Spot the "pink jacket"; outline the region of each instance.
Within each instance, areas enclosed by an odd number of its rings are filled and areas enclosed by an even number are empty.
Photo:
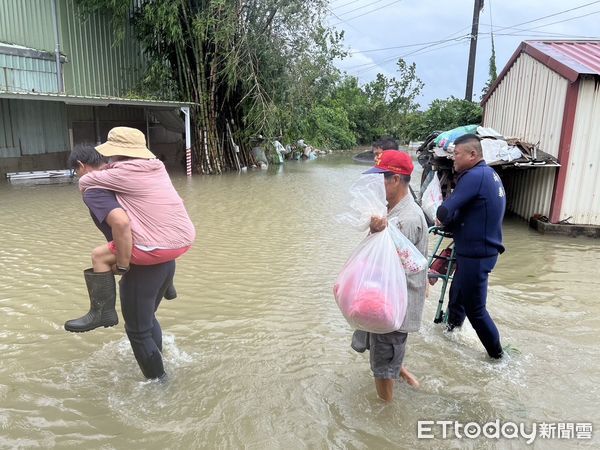
[[[81,177],[79,181],[79,187],[82,192],[91,188],[101,188],[110,190],[115,192],[118,201],[129,216],[134,244],[152,247],[174,249],[190,246],[195,238],[195,229],[188,215],[182,200],[176,191],[162,162],[157,159],[148,160],[140,159],[134,159],[110,163],[102,170],[91,172]]]

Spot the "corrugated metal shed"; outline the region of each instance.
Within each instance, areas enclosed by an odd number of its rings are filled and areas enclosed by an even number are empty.
[[[72,143],[80,136],[97,139],[114,125],[129,124],[143,129],[146,124],[146,110],[151,109],[178,109],[189,104],[175,102],[161,102],[139,99],[132,100],[125,98],[141,79],[145,65],[145,59],[129,25],[125,25],[123,40],[116,41],[109,16],[101,12],[88,15],[83,15],[75,0],[56,0],[64,86],[64,92],[59,93],[55,51],[56,45],[52,5],[55,0],[0,0],[0,157],[5,167],[21,165],[6,158],[28,159],[30,166],[35,166],[35,161],[45,159],[48,165],[59,162],[54,156],[69,150]],[[29,155],[44,155],[51,154],[52,158],[20,158]],[[139,4],[140,0],[134,0],[132,4]]]
[[[507,210],[512,212],[525,219],[529,219],[532,215],[537,214],[548,216],[551,204],[553,187],[556,174],[556,168],[536,168],[525,170],[512,170],[504,174],[503,178],[507,195]]]
[[[71,95],[123,97],[134,88],[141,78],[145,67],[145,59],[140,45],[133,34],[129,24],[125,25],[123,40],[117,41],[108,15],[100,12],[84,15],[74,0],[57,0],[61,53],[67,57],[67,63],[63,65],[63,77],[65,85],[65,92]],[[1,0],[0,5],[0,42],[14,44],[54,53],[56,47],[51,0]]]
[[[56,71],[56,63],[54,55],[28,48],[22,47],[17,48],[0,44],[0,91],[17,92],[31,92],[54,93],[58,92],[58,85]]]
[[[554,157],[558,157],[561,127],[568,81],[527,54],[521,54],[516,60],[510,70],[498,85],[493,95],[489,97],[486,104],[483,125],[497,130],[508,137],[516,137],[533,144],[539,143],[540,148]],[[511,175],[514,179],[507,180],[507,209],[525,219],[536,213],[545,215],[549,215],[556,171],[549,168],[537,168],[528,170],[511,171]]]
[[[600,224],[600,80],[596,78],[585,78],[580,84],[568,165],[565,168],[567,172],[562,204],[559,219],[562,220],[571,217],[573,223],[584,224]]]
[[[507,191],[512,197],[508,202],[513,211],[525,218],[537,213],[547,215],[554,222],[570,218],[572,223],[600,225],[600,129],[597,125],[600,121],[600,41],[524,41],[515,52],[482,102],[484,106],[484,125],[494,128],[507,136],[517,137],[534,144],[539,142],[541,149],[557,157],[562,167],[558,169],[539,169],[513,174],[511,179],[507,181]]]
[[[64,103],[39,101],[19,101],[7,99],[0,99],[0,157],[18,157],[26,155],[35,155],[67,151],[69,149],[66,125],[66,107]]]
[[[527,142],[535,144],[539,142],[540,148],[554,157],[558,156],[560,132],[568,83],[568,81],[533,58],[526,54],[522,54],[516,60],[511,69],[497,86],[496,90],[485,105],[484,126],[493,128],[508,137],[517,137]]]
[[[55,48],[54,30],[52,16],[52,2],[49,0],[2,0],[0,3],[0,42],[15,44],[19,44],[24,46],[53,52]]]
[[[129,25],[125,26],[123,40],[117,41],[108,15],[99,13],[84,16],[74,0],[62,0],[60,9],[62,40],[62,49],[69,59],[69,64],[64,65],[65,92],[70,95],[123,97],[134,88],[141,78],[145,67],[145,62],[140,44],[135,38]]]
[[[533,41],[526,43],[533,49],[535,49],[547,56],[543,64],[556,69],[560,73],[564,71],[554,63],[569,69],[579,75],[600,75],[600,41]]]

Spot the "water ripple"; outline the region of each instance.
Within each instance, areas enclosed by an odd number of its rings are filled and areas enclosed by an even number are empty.
[[[600,422],[597,410],[599,349],[595,340],[600,326],[595,258],[600,246],[595,240],[547,237],[531,232],[524,223],[510,219],[505,226],[507,251],[490,277],[489,308],[498,325],[504,342],[517,346],[522,353],[497,363],[489,360],[470,325],[449,337],[432,321],[440,285],[430,291],[421,332],[410,336],[405,363],[421,380],[420,391],[398,382],[395,402],[386,406],[376,399],[367,354],[357,354],[349,348],[351,331],[333,301],[332,285],[342,265],[363,236],[334,222],[334,216],[343,210],[350,184],[364,168],[332,157],[311,163],[290,163],[279,171],[174,179],[199,233],[195,247],[178,261],[176,279],[179,298],[163,303],[157,313],[164,331],[164,360],[169,377],[166,383],[143,381],[122,325],[79,335],[64,332],[62,323],[87,311],[88,301],[82,270],[89,266],[91,249],[103,241],[94,227],[74,185],[22,186],[0,185],[0,229],[4,244],[0,252],[0,348],[3,356],[0,371],[0,448],[58,447],[157,448],[431,448],[431,443],[416,440],[416,424],[419,419],[472,421],[503,420]],[[444,448],[505,448],[494,442],[443,441]]]

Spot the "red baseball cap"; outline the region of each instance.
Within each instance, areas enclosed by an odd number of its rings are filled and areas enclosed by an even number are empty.
[[[365,174],[391,172],[395,174],[406,175],[411,175],[414,167],[411,157],[406,152],[397,150],[386,150],[375,157],[375,166],[362,173]]]

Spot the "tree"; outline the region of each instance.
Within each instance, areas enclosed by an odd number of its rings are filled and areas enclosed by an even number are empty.
[[[148,69],[137,93],[146,97],[191,102],[194,121],[193,145],[197,171],[201,173],[220,173],[251,162],[248,143],[253,134],[271,136],[289,128],[299,117],[303,117],[318,103],[317,99],[327,95],[337,73],[332,64],[333,59],[343,54],[339,46],[342,35],[330,30],[323,25],[327,0],[163,0],[134,2],[132,25],[138,40],[142,43],[148,62]],[[118,31],[125,25],[132,2],[128,0],[77,0],[87,13],[100,11],[109,13],[117,31],[116,38],[124,34]],[[233,130],[236,140],[242,147],[241,162],[229,143],[229,129]]]
[[[469,124],[477,124],[481,123],[482,117],[482,107],[477,103],[466,100],[451,97],[447,99],[437,99],[432,102],[428,110],[424,112],[416,112],[408,115],[404,123],[403,136],[407,139],[423,139],[429,134],[434,131],[442,131]]]

